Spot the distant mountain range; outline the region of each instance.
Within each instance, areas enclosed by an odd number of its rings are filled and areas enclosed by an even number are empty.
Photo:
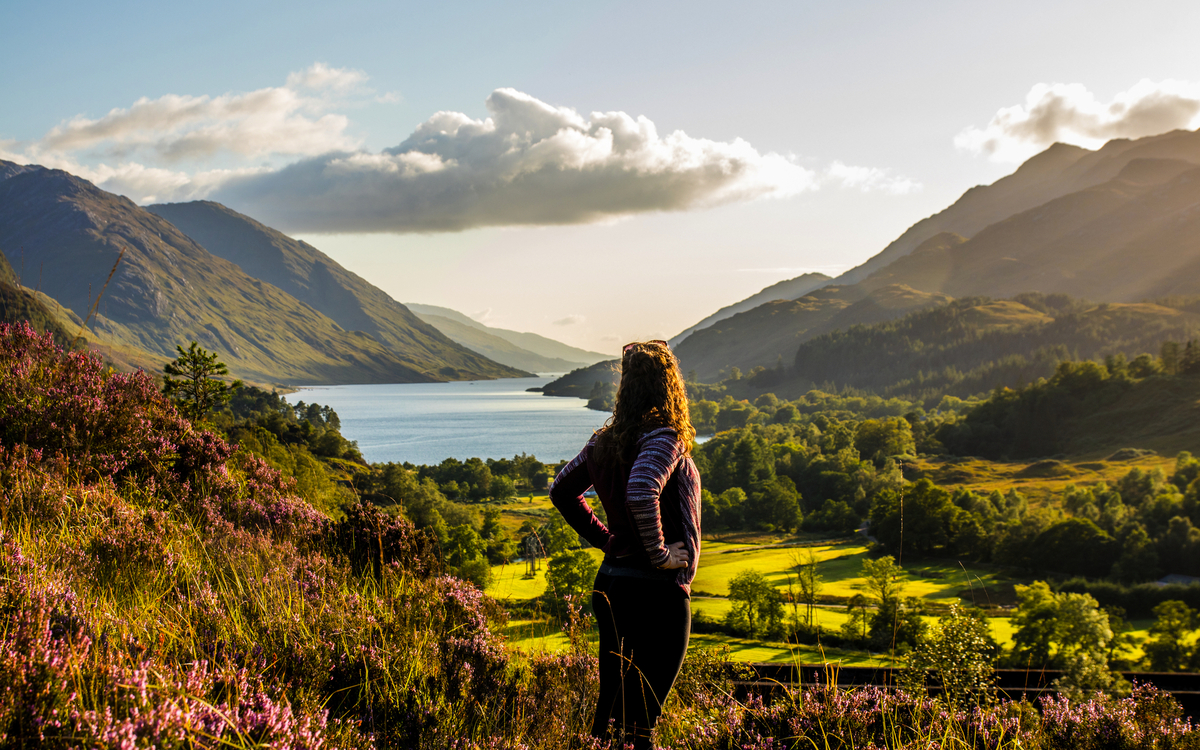
[[[27,287],[31,285],[78,318],[84,317],[100,297],[88,337],[125,350],[141,350],[153,358],[175,356],[175,346],[195,340],[219,356],[240,377],[266,383],[418,382],[524,376],[527,372],[491,360],[450,340],[385,294],[314,249],[217,204],[205,202],[154,207],[154,213],[63,171],[0,162],[0,247]]]
[[[533,333],[514,331],[486,326],[453,309],[423,304],[406,303],[407,307],[420,318],[436,328],[452,340],[467,348],[480,353],[496,361],[510,366],[541,373],[563,373],[607,359],[610,355],[579,349]]]
[[[1057,143],[1029,160],[1012,174],[990,185],[971,188],[950,207],[914,225],[866,263],[795,297],[754,305],[768,290],[729,308],[740,311],[677,337],[676,350],[685,371],[694,371],[701,380],[716,380],[732,370],[791,364],[801,343],[847,326],[883,321],[963,296],[1010,297],[1024,292],[1063,293],[1099,302],[1132,302],[1168,296],[1200,294],[1200,154],[1200,131],[1176,131],[1136,140],[1115,140],[1094,151]]]

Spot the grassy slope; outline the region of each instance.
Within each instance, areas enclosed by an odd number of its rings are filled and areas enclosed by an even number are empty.
[[[1185,341],[1200,333],[1200,316],[1194,298],[1178,298],[1160,303],[1108,303],[1099,305],[1062,298],[1054,300],[1058,307],[1042,307],[1047,299],[1032,295],[1015,299],[965,298],[870,326],[845,329],[815,337],[799,345],[790,368],[760,385],[753,378],[742,384],[751,398],[766,390],[784,398],[797,398],[816,385],[832,383],[837,387],[851,387],[889,396],[920,398],[947,393],[961,397],[989,392],[997,387],[1016,387],[1050,375],[1063,358],[1090,359],[1123,352],[1130,360],[1142,353],[1156,353],[1164,340]]]
[[[34,292],[21,286],[19,278],[5,257],[0,253],[0,322],[11,324],[26,321],[36,330],[40,332],[51,331],[60,347],[70,344],[80,327],[65,325],[56,315],[53,306],[49,305]]]
[[[575,370],[555,380],[543,387],[543,392],[549,396],[588,398],[596,381],[615,383],[619,381],[619,360],[608,360]]]

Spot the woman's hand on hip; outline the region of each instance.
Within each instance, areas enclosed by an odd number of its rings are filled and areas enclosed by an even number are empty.
[[[667,561],[658,567],[661,569],[677,569],[686,568],[690,561],[690,555],[688,551],[685,547],[684,542],[681,541],[667,545],[668,557]]]

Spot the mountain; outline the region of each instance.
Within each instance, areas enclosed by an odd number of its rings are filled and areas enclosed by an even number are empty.
[[[92,330],[115,346],[130,347],[173,358],[176,345],[195,340],[216,353],[239,377],[269,383],[421,382],[479,375],[432,359],[427,352],[395,352],[364,331],[347,331],[325,315],[274,286],[246,274],[240,267],[211,253],[166,220],[66,172],[0,163],[8,177],[0,182],[0,245],[11,261],[14,251],[20,253],[25,278],[39,278],[39,289],[68,309],[84,317],[99,298]]]
[[[21,285],[19,278],[4,255],[0,252],[0,322],[13,324],[25,322],[40,333],[50,332],[59,346],[69,349],[87,349],[100,355],[106,364],[125,372],[141,369],[153,372],[161,372],[164,365],[173,358],[153,354],[134,346],[122,345],[97,335],[96,331],[86,328],[81,318],[44,293]]]
[[[363,331],[390,349],[396,356],[417,369],[441,374],[437,379],[472,379],[525,376],[524,368],[501,365],[459,345],[378,288],[344,268],[309,243],[296,240],[220,204],[207,201],[150,205],[145,210],[164,218],[215,255],[238,265],[247,275],[273,285],[325,315],[347,331]]]
[[[793,300],[832,282],[832,278],[822,273],[807,273],[795,278],[778,282],[741,301],[720,309],[691,327],[673,337],[668,343],[673,347],[695,331],[708,327],[719,321],[766,303],[778,300]]]
[[[1200,131],[1173,131],[1164,134],[1137,139],[1114,139],[1095,151],[1060,143],[1056,143],[1023,163],[1015,172],[990,185],[973,187],[946,209],[913,225],[898,238],[863,264],[844,273],[830,283],[843,285],[854,284],[913,251],[928,239],[946,231],[970,238],[990,225],[1058,198],[1112,180],[1131,162],[1138,159],[1177,159],[1200,164]]]
[[[1135,140],[1117,139],[1094,151],[1057,143],[991,185],[972,188],[945,210],[914,225],[877,255],[821,288],[786,303],[771,302],[733,316],[683,338],[675,348],[686,370],[694,369],[702,380],[715,378],[730,367],[771,366],[779,356],[789,363],[798,343],[851,322],[834,318],[840,310],[886,290],[905,288],[912,294],[948,297],[1009,297],[1025,292],[1062,293],[1098,301],[1123,302],[1200,293],[1200,214],[1193,208],[1200,203],[1200,131],[1177,131]],[[875,321],[894,318],[914,308],[902,304],[876,309]]]
[[[711,382],[725,378],[732,366],[746,372],[757,366],[770,367],[790,364],[800,343],[821,334],[854,325],[872,323],[897,317],[913,310],[949,302],[947,295],[926,293],[898,283],[867,293],[857,287],[826,286],[795,300],[775,300],[720,321],[687,337],[674,348],[683,370],[702,382]]]
[[[1200,164],[1180,159],[1136,159],[1128,162],[1111,180],[1059,197],[990,225],[966,241],[933,253],[915,252],[872,274],[861,283],[865,288],[900,283],[957,296],[980,294],[1007,296],[1025,291],[1067,294],[1105,301],[1132,301],[1171,295],[1200,294],[1200,192]]]
[[[457,311],[448,308],[422,304],[407,303],[408,307],[420,317],[434,317],[476,330],[496,337],[534,355],[571,365],[567,368],[549,369],[542,369],[538,371],[563,371],[605,360],[612,356],[570,346],[549,338],[528,332],[520,332],[487,326],[476,321]],[[462,330],[455,326],[456,331]]]

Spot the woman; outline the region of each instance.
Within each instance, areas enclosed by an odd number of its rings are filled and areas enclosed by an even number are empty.
[[[690,633],[690,585],[696,573],[700,550],[700,479],[689,453],[695,433],[689,418],[686,392],[676,359],[664,341],[637,342],[624,346],[620,380],[612,416],[556,478],[549,493],[554,505],[579,535],[606,553],[595,582],[592,602],[599,632],[600,692],[591,734],[604,739],[612,733],[638,750],[650,747],[650,733],[683,662]],[[608,526],[598,519],[582,495],[593,486],[607,514]]]

